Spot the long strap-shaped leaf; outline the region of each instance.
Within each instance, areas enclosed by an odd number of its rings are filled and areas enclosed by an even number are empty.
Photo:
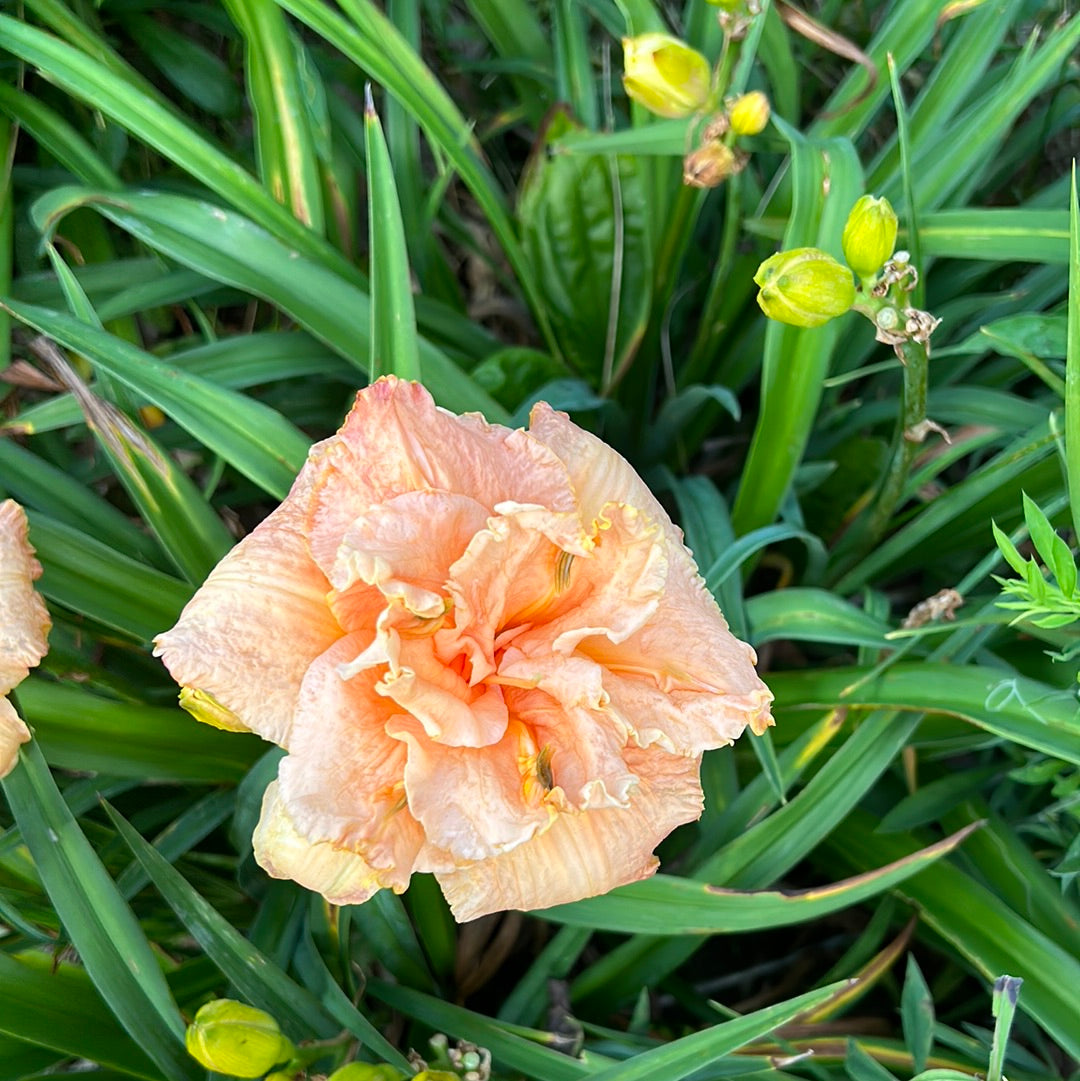
[[[532,307],[540,329],[553,347],[541,294],[519,241],[502,195],[493,176],[482,162],[469,125],[441,84],[393,24],[368,0],[341,0],[349,21],[318,0],[278,0],[280,5],[326,39],[393,95],[421,126],[431,141],[451,162],[483,210]]]
[[[100,994],[135,1041],[171,1080],[194,1081],[200,1073],[183,1048],[183,1022],[153,952],[134,914],[124,901],[63,799],[36,744],[32,741],[20,751],[20,764],[2,783],[17,824],[52,903]]]
[[[310,441],[278,412],[259,402],[172,367],[135,346],[72,317],[12,300],[0,300],[0,305],[24,323],[91,360],[92,364],[170,416],[176,423],[258,485],[278,498],[284,497],[306,457]]]

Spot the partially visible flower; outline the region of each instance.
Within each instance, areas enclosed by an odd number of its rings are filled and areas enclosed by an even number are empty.
[[[897,215],[887,199],[864,194],[854,205],[845,224],[842,239],[843,252],[848,265],[862,280],[876,275],[893,254],[896,242],[898,227]]]
[[[261,1078],[275,1065],[292,1056],[294,1049],[290,1041],[281,1034],[277,1021],[268,1013],[240,1002],[218,998],[202,1005],[185,1033],[185,1045],[188,1053],[207,1069],[217,1073],[239,1078]]]
[[[528,432],[438,410],[423,387],[388,377],[362,391],[339,433],[314,447],[287,500],[222,561],[185,609],[177,626],[157,639],[158,652],[177,681],[202,692],[209,719],[249,728],[289,750],[266,794],[254,842],[256,858],[273,876],[294,879],[339,904],[363,902],[381,887],[404,891],[413,872],[433,872],[460,921],[503,909],[543,908],[603,892],[654,872],[653,849],[672,829],[701,815],[700,755],[731,742],[748,726],[760,733],[769,723],[770,694],[754,672],[754,652],[733,637],[666,513],[628,464],[607,446],[543,403],[534,407]]]
[[[755,283],[759,285],[758,304],[769,318],[798,327],[817,327],[850,310],[855,300],[855,291],[851,271],[825,252],[814,248],[799,248],[777,253],[763,262],[754,277]]]
[[[47,636],[51,623],[46,606],[31,584],[43,573],[28,540],[28,527],[24,510],[11,499],[0,503],[0,777],[5,776],[15,765],[19,745],[30,740],[29,730],[6,697],[28,674],[30,668],[36,666],[47,651]]]
[[[765,94],[759,91],[752,91],[737,98],[732,104],[729,110],[730,129],[735,134],[741,136],[750,136],[758,134],[767,126],[771,113],[768,99]]]
[[[627,95],[657,115],[670,118],[686,117],[701,109],[709,99],[711,76],[709,63],[702,54],[673,36],[654,32],[623,39],[624,59],[623,83]]]

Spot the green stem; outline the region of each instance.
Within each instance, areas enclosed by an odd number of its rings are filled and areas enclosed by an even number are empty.
[[[703,310],[691,350],[680,380],[682,386],[701,381],[708,366],[711,347],[715,337],[728,282],[735,257],[741,222],[742,200],[742,185],[740,175],[728,178],[725,211],[719,258],[713,272]]]
[[[872,549],[885,533],[902,496],[922,439],[921,427],[926,419],[929,353],[925,345],[912,341],[908,341],[895,347],[903,366],[903,387],[902,410],[893,439],[889,462],[874,502],[861,528],[857,527],[847,548],[843,565],[846,573],[867,552]],[[836,588],[842,592],[842,578]]]

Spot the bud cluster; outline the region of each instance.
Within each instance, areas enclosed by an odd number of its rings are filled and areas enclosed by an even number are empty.
[[[700,118],[705,120],[698,144],[684,156],[683,178],[686,185],[706,188],[715,187],[745,168],[749,155],[735,145],[737,139],[757,135],[768,125],[771,107],[764,93],[754,91],[726,100],[720,108],[723,62],[713,72],[705,56],[680,39],[664,33],[652,32],[622,39],[624,61],[623,84],[627,96],[657,116],[668,118]],[[724,0],[720,18],[745,6],[741,0]]]
[[[919,279],[907,252],[895,250],[898,228],[897,216],[887,199],[864,195],[856,202],[849,215],[842,234],[842,247],[847,266],[817,248],[803,248],[778,253],[763,261],[753,281],[760,286],[758,302],[765,314],[774,320],[801,327],[817,327],[850,310],[856,310],[873,322],[877,340],[898,348],[909,340],[926,345],[940,320],[906,303],[906,298]]]

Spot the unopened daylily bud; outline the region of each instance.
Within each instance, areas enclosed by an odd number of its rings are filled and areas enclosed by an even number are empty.
[[[461,1081],[461,1078],[457,1074],[441,1070],[424,1070],[413,1077],[412,1081]]]
[[[329,1076],[328,1081],[403,1081],[405,1075],[394,1067],[387,1064],[374,1064],[354,1062],[342,1067]]]
[[[893,253],[896,241],[898,225],[897,215],[887,199],[864,194],[856,203],[849,214],[843,233],[842,244],[845,258],[852,269],[860,278],[869,278],[877,274]]]
[[[730,128],[736,135],[751,136],[760,133],[768,124],[770,116],[770,106],[766,95],[759,91],[753,91],[737,98],[731,106],[729,112]]]
[[[206,1003],[197,1013],[186,1033],[185,1042],[188,1053],[208,1070],[238,1078],[261,1078],[276,1064],[290,1057],[294,1050],[290,1041],[281,1034],[277,1021],[266,1012],[233,1000],[221,999]]]
[[[746,157],[723,143],[714,140],[685,155],[683,167],[683,182],[691,187],[706,188],[716,187],[729,177],[739,172],[746,165]]]
[[[709,64],[703,55],[677,38],[661,33],[648,33],[623,39],[624,59],[623,85],[628,96],[659,116],[673,118],[688,116],[702,108],[709,98],[711,74]]]
[[[197,720],[222,730],[234,732],[247,732],[251,730],[234,713],[207,692],[196,688],[186,686],[181,688],[179,696],[179,705]]]
[[[830,255],[816,248],[801,248],[778,253],[763,261],[753,279],[759,285],[758,304],[769,318],[798,327],[817,327],[849,310],[856,299],[851,272]]]

